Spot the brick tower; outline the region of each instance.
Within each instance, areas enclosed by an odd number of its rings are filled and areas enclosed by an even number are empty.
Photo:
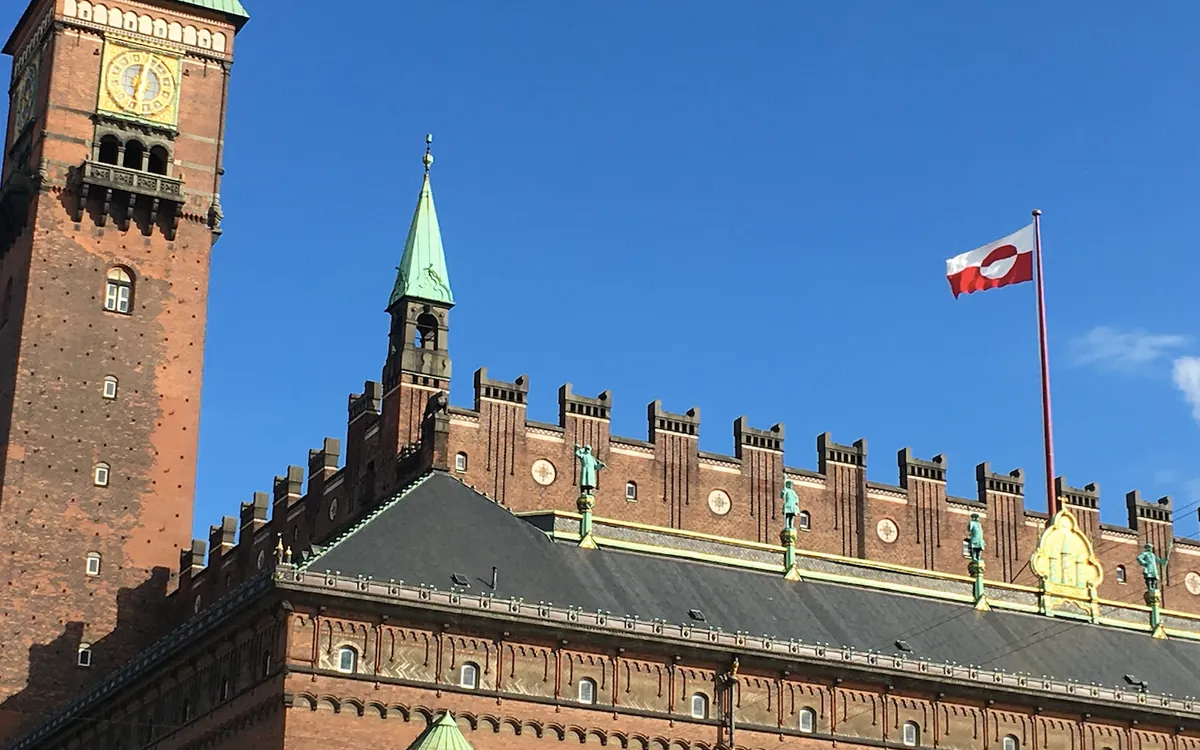
[[[182,543],[191,533],[210,251],[221,229],[219,194],[226,101],[234,35],[248,17],[239,0],[32,0],[2,51],[14,60],[0,192],[0,588],[0,738],[39,717],[133,656],[164,626],[163,601]]]

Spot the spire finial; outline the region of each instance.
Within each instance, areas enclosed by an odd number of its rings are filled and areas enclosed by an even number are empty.
[[[428,175],[433,161],[433,157],[431,151],[431,146],[433,139],[432,133],[426,133],[426,151],[423,160],[426,175]]]

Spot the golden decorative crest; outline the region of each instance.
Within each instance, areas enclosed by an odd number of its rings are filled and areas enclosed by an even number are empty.
[[[1055,514],[1051,523],[1042,534],[1038,547],[1031,557],[1031,570],[1041,578],[1044,595],[1044,608],[1049,609],[1068,600],[1091,614],[1095,610],[1097,589],[1103,579],[1103,570],[1096,555],[1091,541],[1080,529],[1077,521],[1069,510],[1064,509]]]

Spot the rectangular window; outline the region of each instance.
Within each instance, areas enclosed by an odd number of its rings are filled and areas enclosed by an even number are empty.
[[[101,559],[99,554],[95,553],[89,553],[86,562],[86,574],[90,576],[97,576],[100,572]]]
[[[969,541],[964,540],[962,544],[962,556],[965,558],[970,558],[971,556],[970,544]]]

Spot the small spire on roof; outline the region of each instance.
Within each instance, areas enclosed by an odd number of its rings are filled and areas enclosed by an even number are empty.
[[[423,161],[425,169],[425,174],[428,175],[433,161],[433,157],[431,151],[431,146],[433,139],[432,133],[426,133],[426,142],[427,146]]]

